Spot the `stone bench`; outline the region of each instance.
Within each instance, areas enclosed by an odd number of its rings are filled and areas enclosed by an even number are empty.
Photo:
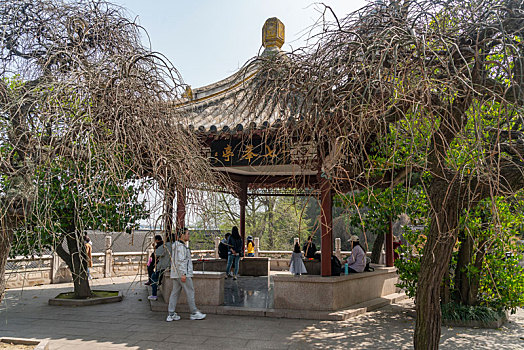
[[[280,274],[273,276],[274,288],[274,309],[333,310],[339,310],[357,304],[395,293],[398,276],[394,267],[375,266],[375,271],[331,277],[324,277],[313,275],[307,275],[297,276]]]
[[[304,260],[304,262],[307,272],[308,275],[320,275],[321,273],[321,262],[318,260]]]
[[[269,275],[271,259],[266,257],[244,257],[239,263],[239,274],[242,276],[267,276]],[[206,271],[225,272],[227,265],[227,259],[205,259],[203,260],[193,260],[193,265],[194,271]]]
[[[195,292],[195,301],[196,305],[210,305],[214,306],[223,305],[224,301],[224,288],[225,272],[215,272],[205,271],[207,272],[194,271],[193,281]],[[162,283],[159,288],[160,293],[164,299],[167,304],[173,287],[172,279],[169,278],[170,272],[168,268],[165,273]],[[185,293],[182,291],[177,304],[187,304]]]

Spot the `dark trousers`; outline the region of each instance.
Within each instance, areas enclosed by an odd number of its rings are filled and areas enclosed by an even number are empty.
[[[154,265],[155,264],[151,263],[152,264],[147,266],[148,278],[148,282],[150,283],[154,282],[152,280],[152,276],[154,272]]]
[[[152,294],[153,296],[157,296],[157,293],[158,287],[160,284],[163,276],[164,270],[159,270],[161,271],[155,271],[152,275],[151,280],[152,278],[152,285],[151,283],[152,290]]]

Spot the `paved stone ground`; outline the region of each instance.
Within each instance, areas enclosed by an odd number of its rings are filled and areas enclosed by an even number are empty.
[[[170,323],[165,322],[166,314],[150,311],[143,282],[127,277],[120,278],[93,280],[92,285],[101,289],[122,290],[125,296],[124,301],[119,303],[76,308],[48,306],[46,301],[60,292],[72,290],[71,284],[63,284],[8,290],[6,298],[0,309],[0,336],[46,338],[50,340],[50,349],[203,349],[306,349],[310,348],[335,349],[410,349],[414,324],[413,301],[407,300],[349,320],[340,322],[213,315],[202,321],[190,321],[187,314],[182,314],[182,320]],[[517,314],[510,317],[511,322],[498,330],[489,330],[443,327],[441,349],[524,349],[524,310],[519,310]]]

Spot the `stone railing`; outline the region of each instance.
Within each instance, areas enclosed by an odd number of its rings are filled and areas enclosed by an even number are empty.
[[[44,284],[70,282],[72,281],[71,273],[66,265],[56,254],[30,258],[22,257],[8,260],[6,273],[7,287],[12,288]],[[146,264],[149,256],[153,251],[152,246],[145,252],[113,252],[111,248],[111,236],[105,236],[105,252],[92,254],[93,266],[90,270],[92,278],[124,276],[143,274],[147,272]],[[275,251],[259,250],[259,239],[255,237],[255,257],[266,257],[271,258],[271,270],[287,270],[292,251]],[[192,254],[194,259],[209,259],[218,258],[218,246],[221,239],[217,237],[214,242],[215,250],[193,250]],[[334,255],[340,257],[350,255],[349,251],[340,251],[340,239],[336,237]]]
[[[193,250],[191,251],[192,255],[192,258],[197,259],[217,258],[218,258],[218,254],[215,255],[215,251],[213,250]]]
[[[19,257],[7,260],[6,276],[7,288],[13,288],[36,285],[68,282],[72,281],[71,272],[65,263],[60,259],[56,253],[31,258]],[[106,236],[105,246],[106,244],[105,252],[92,254],[93,267],[90,268],[90,274],[92,278],[97,278],[123,276],[142,274],[146,273],[147,269],[146,266],[148,258],[152,251],[151,249],[145,252],[113,252],[111,248],[111,236]]]

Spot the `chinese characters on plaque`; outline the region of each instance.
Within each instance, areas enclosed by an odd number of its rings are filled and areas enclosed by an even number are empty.
[[[211,163],[215,166],[234,166],[259,165],[282,164],[284,160],[284,152],[281,146],[271,140],[257,139],[256,138],[243,140],[216,140],[211,143]]]

